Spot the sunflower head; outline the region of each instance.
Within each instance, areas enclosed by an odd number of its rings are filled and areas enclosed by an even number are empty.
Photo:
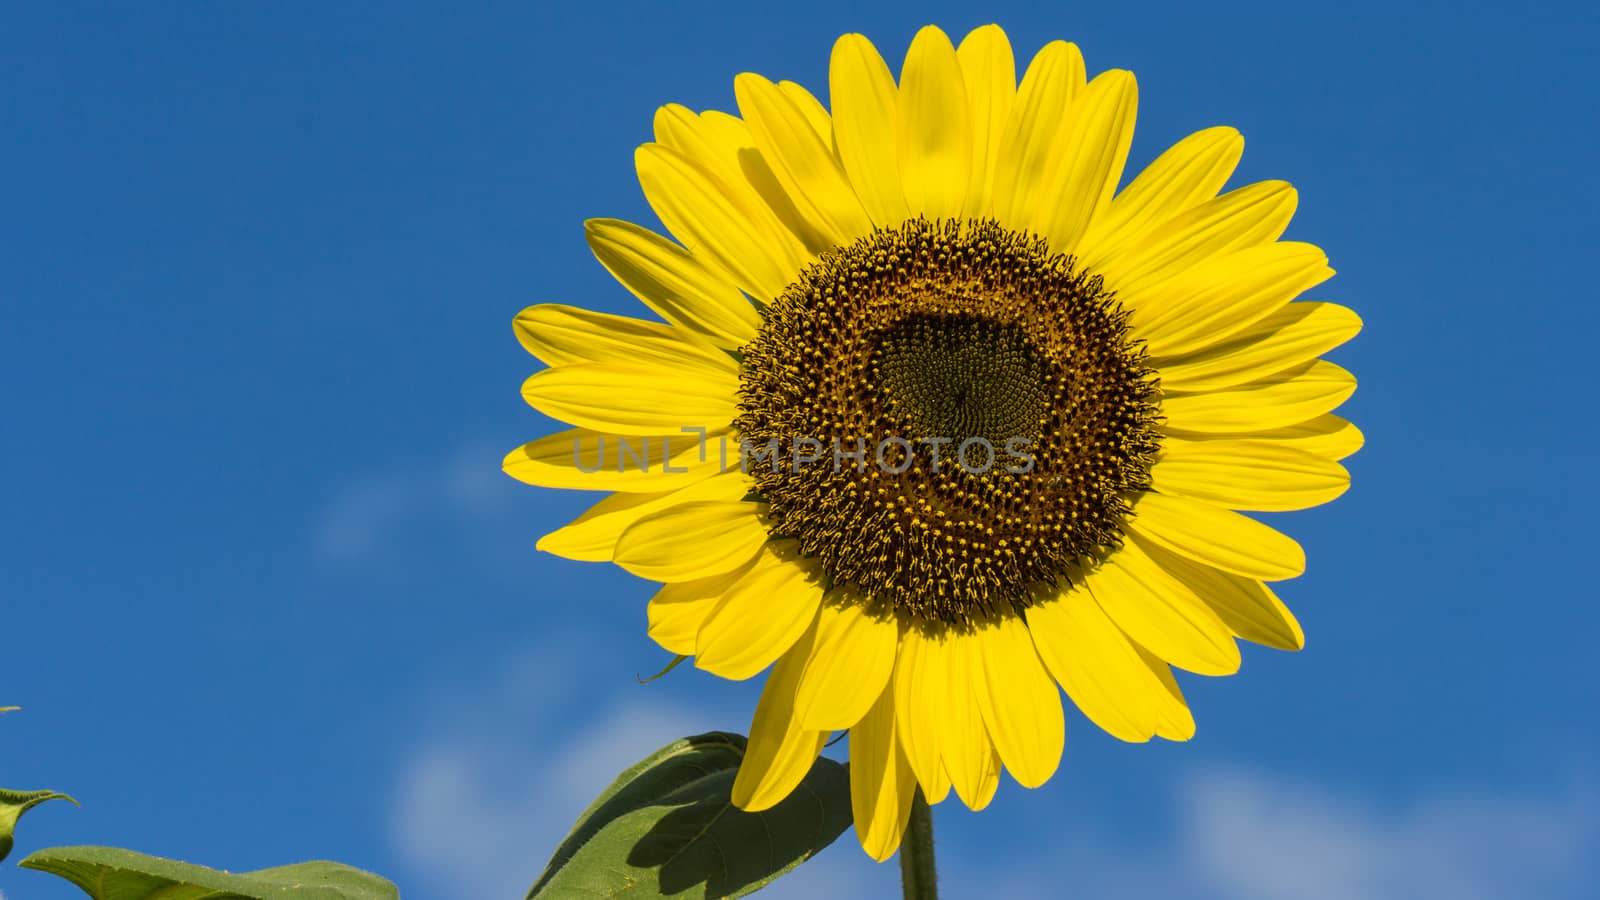
[[[518,337],[549,367],[523,385],[530,405],[575,427],[510,453],[506,471],[535,485],[610,492],[579,519],[540,540],[540,548],[574,559],[611,562],[662,585],[648,605],[649,634],[665,648],[729,679],[768,673],[733,798],[743,809],[764,810],[792,791],[835,731],[849,731],[854,822],[866,852],[882,860],[896,850],[917,788],[936,804],[953,789],[974,810],[990,802],[1003,769],[1026,787],[1044,783],[1058,766],[1065,734],[1058,686],[1099,727],[1123,740],[1188,739],[1195,726],[1171,667],[1217,676],[1239,668],[1238,638],[1292,650],[1304,644],[1298,623],[1266,583],[1300,575],[1305,558],[1294,541],[1243,513],[1307,508],[1337,498],[1349,482],[1340,460],[1361,447],[1360,431],[1331,413],[1355,390],[1350,374],[1319,357],[1356,334],[1361,321],[1343,306],[1295,299],[1333,273],[1317,246],[1280,240],[1297,203],[1290,185],[1268,181],[1222,191],[1243,151],[1237,131],[1212,127],[1185,138],[1122,186],[1138,96],[1132,74],[1113,69],[1088,80],[1078,48],[1058,40],[1037,52],[1019,79],[1008,38],[991,24],[953,44],[937,27],[919,31],[896,78],[866,37],[840,37],[829,64],[830,109],[801,86],[746,73],[734,79],[739,115],[664,106],[636,160],[640,186],[672,238],[614,219],[587,223],[596,258],[661,319],[657,322],[541,305],[517,317]]]

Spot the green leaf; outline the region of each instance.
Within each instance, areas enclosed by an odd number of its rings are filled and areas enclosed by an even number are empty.
[[[334,862],[316,861],[236,874],[114,848],[82,846],[53,848],[36,852],[21,861],[21,866],[55,874],[78,886],[96,900],[292,900],[399,900],[399,891],[392,883],[376,875]]]
[[[852,824],[847,766],[820,757],[800,785],[783,803],[757,814],[734,809],[729,794],[747,742],[741,735],[716,732],[678,740],[622,773],[585,811],[530,891],[529,900],[564,898],[740,897],[761,888],[826,847]]]
[[[13,846],[13,834],[18,821],[22,815],[35,806],[52,799],[65,799],[77,806],[77,800],[66,794],[46,790],[26,792],[14,791],[0,788],[0,860],[5,860]]]

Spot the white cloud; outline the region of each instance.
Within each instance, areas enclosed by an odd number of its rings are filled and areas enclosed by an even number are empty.
[[[716,704],[691,708],[663,699],[665,685],[644,688],[582,634],[555,635],[534,651],[511,660],[481,684],[461,685],[441,694],[423,716],[424,737],[403,757],[395,783],[389,828],[392,847],[417,883],[406,885],[406,897],[458,900],[522,896],[581,811],[619,772],[650,751],[682,736],[723,728],[748,717],[749,709],[720,709]],[[854,838],[848,832],[828,854],[810,862],[761,895],[778,899],[825,896],[832,900],[868,900],[894,884],[894,866],[876,866],[853,848]],[[667,678],[701,678],[684,666]],[[585,685],[581,698],[570,694],[573,684]]]
[[[1219,895],[1249,900],[1472,900],[1520,896],[1561,896],[1595,875],[1585,851],[1600,834],[1590,798],[1582,789],[1546,796],[1481,789],[1466,789],[1392,801],[1299,781],[1239,771],[1215,771],[1189,779],[1181,793],[1181,860],[1199,882],[1211,886]]]
[[[348,563],[366,561],[378,555],[408,528],[429,521],[483,525],[505,517],[515,504],[516,484],[501,472],[498,463],[504,453],[479,442],[460,447],[441,462],[430,466],[395,466],[366,474],[335,494],[320,512],[313,527],[313,546],[318,556],[329,561]]]
[[[324,510],[316,528],[315,545],[319,554],[326,559],[348,561],[366,557],[378,549],[385,529],[403,516],[410,515],[421,505],[424,498],[404,479],[370,479],[345,489]]]
[[[1600,818],[1594,811],[1594,792],[1582,786],[1562,791],[1512,793],[1480,785],[1426,795],[1390,794],[1237,768],[1196,769],[1176,780],[1170,801],[1171,833],[1147,843],[1113,842],[1086,832],[1063,837],[1049,848],[1049,868],[953,864],[952,896],[1052,897],[1062,893],[1062,878],[1070,879],[1068,895],[1079,898],[1161,897],[1167,900],[1483,900],[1518,897],[1587,898],[1600,868],[1586,852],[1600,836]]]
[[[454,735],[435,740],[414,753],[401,772],[392,828],[396,848],[446,898],[516,897],[525,892],[573,820],[616,774],[644,753],[683,735],[688,717],[676,710],[633,704],[613,708],[605,718],[547,747],[493,740],[487,735]]]

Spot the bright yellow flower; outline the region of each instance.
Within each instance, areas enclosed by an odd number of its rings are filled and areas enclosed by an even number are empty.
[[[1132,73],[1112,69],[1088,81],[1078,48],[1058,41],[1040,50],[1018,83],[1007,37],[991,24],[954,45],[937,27],[918,32],[897,80],[864,36],[840,37],[830,63],[831,112],[801,86],[746,73],[734,80],[740,116],[666,105],[635,161],[645,196],[676,242],[620,220],[589,221],[588,242],[603,266],[667,324],[546,304],[517,316],[518,338],[550,368],[528,379],[522,393],[534,408],[576,426],[510,453],[506,471],[534,485],[615,492],[538,546],[569,559],[611,562],[663,585],[648,606],[649,633],[662,647],[730,680],[769,672],[733,797],[743,809],[766,809],[791,792],[835,730],[849,729],[855,827],[868,854],[883,860],[897,849],[917,785],[936,803],[953,790],[974,810],[991,801],[1003,766],[1025,787],[1045,783],[1060,762],[1064,728],[1057,683],[1096,724],[1124,741],[1190,738],[1195,725],[1169,666],[1214,676],[1238,670],[1236,637],[1289,650],[1304,645],[1298,623],[1265,583],[1299,576],[1305,557],[1295,541],[1237,511],[1297,510],[1333,500],[1349,485],[1340,460],[1361,447],[1360,431],[1332,413],[1356,388],[1350,373],[1317,357],[1357,334],[1361,320],[1340,305],[1290,301],[1333,274],[1320,248],[1279,240],[1297,204],[1290,184],[1264,181],[1219,194],[1243,152],[1236,130],[1212,127],[1183,139],[1117,192],[1133,131],[1137,91]]]

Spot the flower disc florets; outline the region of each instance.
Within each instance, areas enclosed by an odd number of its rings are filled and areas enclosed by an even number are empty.
[[[1140,345],[1129,338],[1126,314],[1100,282],[1037,238],[1003,229],[992,221],[934,223],[919,218],[826,252],[766,308],[764,326],[742,353],[739,429],[758,495],[769,504],[772,535],[797,539],[802,553],[817,557],[832,582],[925,623],[960,625],[1027,606],[1035,585],[1061,582],[1080,561],[1118,543],[1130,495],[1146,488],[1157,447],[1157,386]]]

